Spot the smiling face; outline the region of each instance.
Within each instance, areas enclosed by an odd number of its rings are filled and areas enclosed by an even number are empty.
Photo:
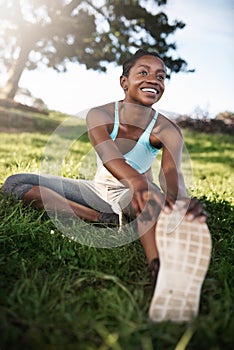
[[[166,70],[165,66],[163,62],[160,58],[149,55],[145,55],[140,57],[131,68],[128,76],[121,76],[120,80],[121,86],[125,92],[125,97],[124,101],[126,102],[138,104],[145,106],[150,107],[156,102],[160,99],[163,94],[165,88],[164,83],[166,76]]]

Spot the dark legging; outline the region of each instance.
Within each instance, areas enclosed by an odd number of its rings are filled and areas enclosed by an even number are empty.
[[[29,191],[33,186],[42,186],[51,189],[65,198],[72,201],[83,205],[92,208],[101,212],[113,212],[111,206],[98,195],[95,189],[95,185],[93,181],[71,179],[52,175],[41,175],[29,173],[22,173],[13,175],[7,178],[1,189],[1,192],[7,195],[13,195],[16,199],[21,199],[25,193]]]

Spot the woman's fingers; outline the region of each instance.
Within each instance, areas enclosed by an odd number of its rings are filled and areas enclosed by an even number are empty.
[[[175,210],[175,200],[168,196],[165,201],[165,204],[163,209],[165,213],[169,214],[171,213],[174,208]]]
[[[164,208],[164,212],[169,214],[175,209],[180,209],[183,207],[184,210],[186,210],[186,220],[191,221],[195,220],[193,219],[198,219],[199,222],[203,223],[207,220],[208,214],[204,209],[202,203],[196,198],[188,198],[180,199],[180,204],[176,202],[176,201],[169,197],[168,198],[167,196],[166,201]],[[181,208],[181,200],[184,205],[183,204]]]
[[[205,222],[208,216],[207,212],[204,209],[201,202],[196,198],[191,198],[189,206],[187,211],[186,218],[188,221],[192,221],[196,218],[198,218],[199,222],[203,223],[204,222]]]
[[[132,201],[132,207],[136,215],[136,216],[140,216],[140,221],[149,221],[153,219],[156,220],[162,208],[167,213],[171,213],[172,209],[176,209],[176,201],[172,198],[168,197],[165,199],[164,195],[158,190],[152,189],[154,190],[149,190],[137,191],[134,195]],[[203,223],[207,220],[208,214],[204,209],[202,205],[197,198],[186,198],[183,200],[185,209],[187,206],[186,220],[193,221],[196,217],[199,222]]]
[[[149,191],[142,191],[138,193],[135,194],[132,204],[136,214],[138,217],[140,214],[140,220],[143,221],[149,221],[153,219],[155,220],[158,216],[164,204],[164,196],[160,193],[162,192],[153,190]]]

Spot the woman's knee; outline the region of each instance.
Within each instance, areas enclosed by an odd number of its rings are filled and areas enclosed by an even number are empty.
[[[19,181],[18,180],[20,179],[20,175],[19,174],[16,174],[9,176],[5,181],[2,187],[2,191],[7,193],[12,191],[12,190],[16,185]]]
[[[25,183],[23,182],[24,174],[13,174],[6,179],[1,189],[1,192],[4,194],[8,195],[12,195],[18,199],[21,199],[24,194],[32,188],[32,185],[28,183]]]

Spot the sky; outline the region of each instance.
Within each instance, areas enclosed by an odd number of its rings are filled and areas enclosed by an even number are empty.
[[[184,29],[177,31],[173,38],[177,45],[177,54],[187,62],[190,69],[195,69],[195,73],[185,73],[173,74],[170,80],[166,82],[165,93],[161,99],[154,107],[169,113],[186,114],[190,115],[199,109],[213,118],[220,112],[229,111],[234,112],[234,28],[233,24],[234,12],[234,0],[168,0],[167,5],[161,9],[167,14],[170,21],[177,19],[183,21],[186,25]],[[119,77],[121,73],[121,67],[110,65],[106,73],[100,73],[86,69],[84,65],[74,64],[69,64],[67,73],[57,73],[51,69],[43,69],[32,71],[25,71],[22,76],[19,85],[29,89],[33,95],[43,100],[49,108],[70,114],[75,114],[86,109],[123,98],[124,94],[119,84]]]

